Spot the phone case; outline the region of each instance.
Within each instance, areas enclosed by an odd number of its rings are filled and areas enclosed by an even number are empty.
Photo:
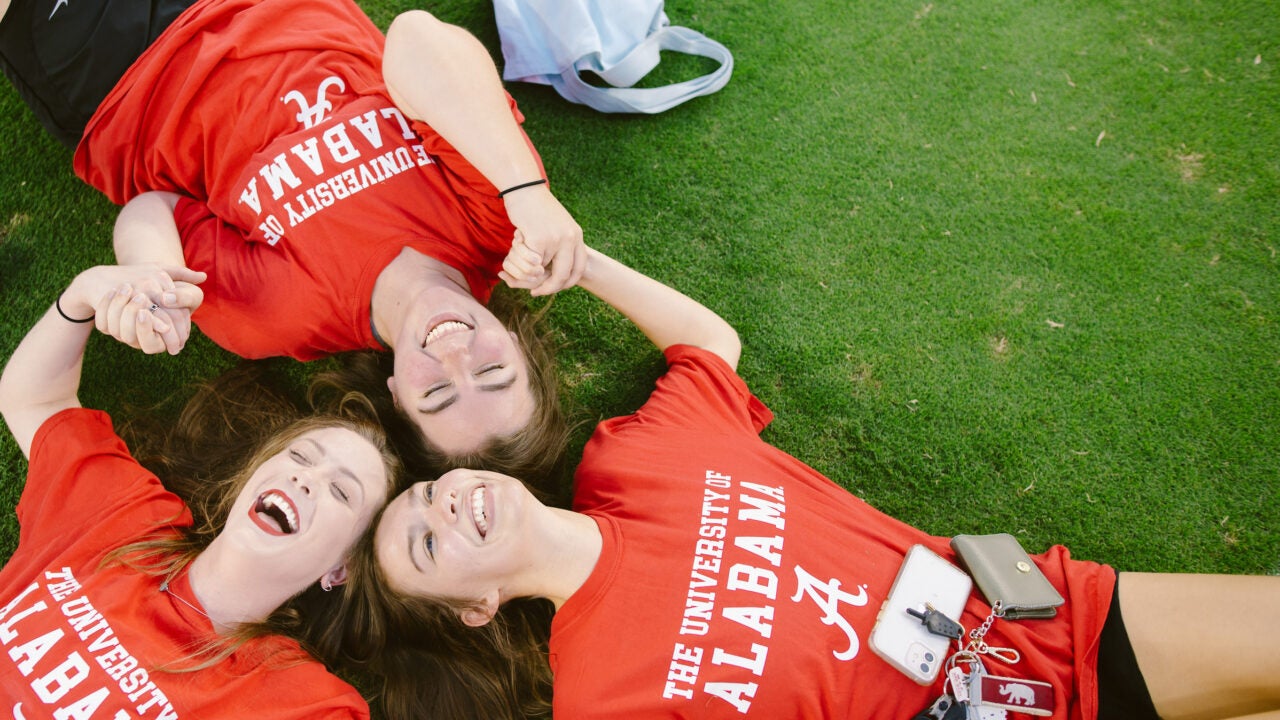
[[[1023,549],[1015,537],[1007,533],[985,535],[958,535],[952,539],[951,545],[989,603],[993,605],[999,600],[1003,609],[1003,617],[1010,619],[1053,618],[1064,600]]]
[[[919,684],[928,685],[935,680],[954,642],[946,637],[930,633],[919,619],[906,612],[909,607],[924,612],[926,603],[953,620],[959,620],[972,589],[972,581],[962,570],[922,545],[914,545],[909,550],[886,599],[882,605],[868,642],[876,654]]]

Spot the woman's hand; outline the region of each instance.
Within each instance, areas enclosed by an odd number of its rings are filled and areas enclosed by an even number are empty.
[[[528,289],[535,296],[553,294],[577,284],[586,266],[586,249],[581,228],[546,186],[542,185],[516,190],[504,198],[508,215],[516,229],[511,249],[498,276],[511,287]]]
[[[206,275],[180,266],[167,268],[153,265],[125,266],[96,266],[80,273],[24,337],[10,357],[0,377],[0,411],[23,454],[29,457],[32,441],[40,425],[60,410],[81,406],[77,397],[85,348],[92,331],[88,321],[92,318],[99,329],[115,328],[121,339],[131,338],[130,344],[151,353],[166,349],[164,335],[176,331],[168,319],[152,315],[151,304],[161,311],[160,303],[148,302],[153,292],[167,310],[182,309],[189,313],[203,298],[195,284],[203,281]]]
[[[101,266],[90,269],[77,278],[77,294],[84,298],[97,298],[92,304],[97,330],[148,354],[167,352],[172,355],[181,351],[190,335],[191,315],[203,302],[203,292],[197,285],[206,279],[206,274],[183,267],[163,267],[149,264],[120,266]]]

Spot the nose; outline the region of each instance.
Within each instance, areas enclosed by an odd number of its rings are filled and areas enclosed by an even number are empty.
[[[464,369],[469,363],[471,350],[469,345],[461,342],[456,343],[450,343],[436,350],[436,354],[442,364],[447,368],[455,371]]]
[[[302,492],[308,496],[312,494],[312,486],[314,482],[309,473],[299,473],[291,476],[291,480]]]

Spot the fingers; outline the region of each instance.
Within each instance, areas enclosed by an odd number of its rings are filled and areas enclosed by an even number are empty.
[[[177,354],[184,348],[190,332],[189,311],[181,309],[173,309],[160,308],[151,312],[154,320],[153,325],[162,342],[162,349],[172,356]]]
[[[545,271],[540,253],[529,247],[520,231],[516,231],[512,246],[503,263],[503,269],[498,275],[510,286],[514,288],[530,288],[543,281]]]
[[[171,321],[170,313],[185,313],[185,310],[168,310],[157,305],[147,293],[135,289],[128,283],[109,291],[95,308],[95,324],[100,331],[113,337],[125,344],[151,354],[167,351],[175,355],[185,344],[185,332],[178,329],[175,323]]]
[[[181,280],[172,288],[162,293],[157,304],[164,308],[177,309],[184,309],[191,312],[199,308],[203,301],[203,290],[197,286]]]
[[[153,311],[146,308],[133,313],[135,320],[134,334],[137,340],[137,347],[147,354],[155,354],[167,351],[166,342],[159,329],[171,330],[172,328]],[[176,350],[170,353],[175,354]]]
[[[531,294],[537,296],[553,294],[577,284],[586,268],[587,256],[585,245],[581,241],[563,245],[549,266],[550,271],[542,282],[531,288]]]
[[[201,271],[197,271],[181,266],[170,266],[163,269],[169,278],[178,283],[184,283],[198,284],[204,282],[207,278],[207,273]]]

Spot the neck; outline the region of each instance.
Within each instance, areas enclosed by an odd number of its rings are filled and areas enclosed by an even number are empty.
[[[237,562],[221,549],[218,538],[214,543],[194,559],[189,568],[189,583],[196,600],[219,633],[227,633],[242,624],[263,621],[277,608],[286,602],[292,595],[286,591],[269,593],[274,584],[241,562]],[[254,592],[245,592],[245,588],[253,588]]]
[[[538,560],[531,566],[527,589],[511,593],[509,597],[535,596],[550,599],[557,610],[585,584],[599,559],[602,549],[602,538],[598,525],[591,517],[572,511],[549,507],[547,529],[538,551]]]
[[[375,283],[371,299],[371,315],[374,328],[378,335],[393,349],[405,321],[406,315],[413,305],[413,298],[422,291],[443,285],[455,286],[469,293],[469,288],[462,273],[451,266],[406,246],[380,273]]]

